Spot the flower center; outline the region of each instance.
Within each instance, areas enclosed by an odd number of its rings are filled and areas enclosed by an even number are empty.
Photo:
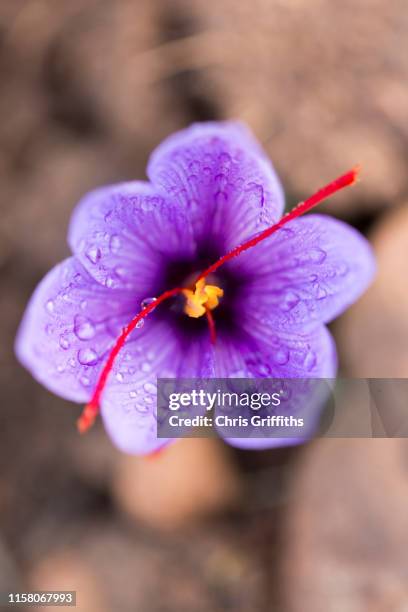
[[[196,282],[194,290],[190,289],[183,289],[182,293],[186,298],[186,303],[184,307],[184,312],[189,316],[193,318],[198,318],[204,315],[208,310],[212,310],[218,306],[219,302],[219,298],[223,296],[224,292],[221,288],[215,285],[206,285],[206,279],[202,278]]]

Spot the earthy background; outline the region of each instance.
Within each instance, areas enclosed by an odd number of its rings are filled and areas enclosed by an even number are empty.
[[[354,376],[408,376],[408,13],[405,0],[345,0],[340,3],[321,0],[132,0],[2,0],[0,4],[0,207],[0,332],[0,589],[77,589],[80,610],[139,612],[233,611],[286,612],[406,612],[408,608],[408,443],[404,440],[323,440],[299,449],[254,453],[236,452],[212,441],[184,440],[154,461],[126,458],[113,449],[99,425],[86,438],[78,438],[74,424],[80,408],[58,399],[36,384],[14,359],[12,347],[16,328],[30,293],[46,271],[67,254],[65,234],[72,207],[85,191],[104,183],[142,177],[149,152],[165,135],[194,121],[238,117],[248,122],[267,150],[283,180],[291,205],[357,162],[363,164],[362,182],[324,206],[324,210],[349,221],[371,238],[380,264],[377,281],[361,301],[332,327],[339,347],[342,372]]]

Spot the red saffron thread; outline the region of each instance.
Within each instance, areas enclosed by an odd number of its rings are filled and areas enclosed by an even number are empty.
[[[287,223],[308,211],[327,198],[344,188],[353,185],[357,180],[361,168],[357,166],[322,188],[309,198],[297,206],[281,218],[278,222],[242,244],[234,248],[206,269],[197,277],[196,282],[214,272],[225,263],[248,249],[253,247],[270,236],[281,228]],[[121,332],[103,368],[91,399],[84,409],[77,422],[77,426],[80,433],[84,433],[92,426],[99,411],[100,399],[116,358],[129,336],[136,327],[138,323],[160,304],[166,300],[182,292],[184,288],[174,288],[163,293],[153,302],[149,304],[140,311]],[[215,323],[211,311],[207,309],[206,315],[209,327],[211,341],[214,345],[216,339],[216,332]]]
[[[211,310],[207,308],[206,311],[206,316],[210,333],[210,339],[212,344],[215,345],[216,341],[216,331],[215,322]]]

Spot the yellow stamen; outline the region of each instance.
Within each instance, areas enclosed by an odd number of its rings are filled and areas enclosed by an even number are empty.
[[[206,285],[204,277],[198,281],[195,286],[195,290],[185,289],[182,292],[187,299],[184,311],[187,315],[194,318],[198,318],[205,314],[206,310],[211,310],[217,307],[219,303],[219,298],[223,296],[223,290],[215,285]]]

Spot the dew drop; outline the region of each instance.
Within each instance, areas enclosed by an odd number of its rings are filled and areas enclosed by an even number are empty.
[[[141,414],[146,414],[149,410],[147,406],[143,404],[137,404],[136,407],[137,412],[138,412]]]
[[[74,320],[74,331],[77,337],[81,340],[88,340],[94,337],[95,333],[95,328],[92,322],[87,318],[81,315],[77,315]]]
[[[326,296],[327,298],[327,291],[325,288],[318,284],[316,284],[314,285],[315,295],[318,300],[324,299]]]
[[[327,255],[327,253],[323,250],[319,248],[312,248],[310,252],[310,260],[311,262],[320,264],[321,263],[326,259]]]
[[[257,206],[262,206],[264,203],[264,191],[262,185],[252,182],[250,182],[245,190],[246,198],[248,205]]]
[[[127,274],[127,271],[124,267],[120,266],[116,266],[114,270],[115,273],[117,277],[121,278],[125,278]]]
[[[288,363],[289,359],[289,352],[286,348],[282,347],[274,353],[273,358],[276,364],[281,365]]]
[[[154,297],[148,297],[144,299],[143,299],[141,303],[141,308],[143,309],[147,307],[149,305],[156,301],[156,298]]]
[[[54,326],[49,324],[48,323],[45,327],[45,331],[47,335],[52,335],[54,332]]]
[[[288,291],[285,295],[280,305],[281,309],[285,311],[289,311],[293,309],[298,304],[300,300],[299,296],[295,293],[291,291]]]
[[[319,248],[312,248],[305,251],[297,256],[296,260],[299,265],[308,264],[312,263],[313,264],[320,264],[327,258],[327,253],[323,250]]]
[[[81,376],[80,378],[80,382],[84,387],[88,387],[89,386],[91,382],[89,378],[86,376]]]
[[[232,378],[245,378],[247,373],[244,370],[240,369],[232,372],[229,377]]]
[[[55,305],[53,299],[52,301],[51,299],[47,301],[45,305],[46,310],[50,313],[53,313],[55,309]]]
[[[138,330],[139,329],[143,327],[145,322],[144,319],[140,319],[135,326]]]
[[[91,246],[86,252],[85,254],[88,259],[91,263],[95,264],[100,260],[101,256],[101,252],[99,248],[95,246]]]
[[[70,343],[67,337],[63,334],[62,334],[59,339],[59,344],[62,349],[65,350],[69,349],[70,345]]]
[[[107,277],[105,282],[105,286],[109,288],[113,287],[114,281],[112,277]]]
[[[98,356],[95,350],[91,348],[88,347],[83,349],[79,350],[78,355],[78,361],[83,365],[94,365],[96,364],[98,360]]]
[[[141,367],[141,370],[146,373],[150,372],[152,368],[152,367],[148,362],[144,362]]]
[[[123,382],[124,380],[124,375],[120,372],[119,371],[116,375],[116,378],[118,382]]]
[[[148,212],[152,210],[153,208],[153,204],[151,198],[143,198],[141,202],[141,208],[144,212]]]
[[[146,382],[143,387],[147,394],[148,393],[155,394],[156,392],[156,385],[152,384],[154,383]]]
[[[263,363],[258,363],[256,368],[257,372],[258,375],[262,377],[266,377],[270,375],[271,371],[270,367],[267,364]]]
[[[110,250],[112,253],[116,253],[120,250],[121,244],[121,240],[119,236],[117,235],[112,235],[110,239],[110,243],[109,244]]]
[[[64,372],[65,370],[64,366],[62,365],[58,365],[57,367],[57,371],[60,373]]]
[[[129,393],[129,397],[133,399],[137,397],[137,392],[135,391],[130,391]]]
[[[316,364],[317,359],[316,358],[316,354],[312,351],[308,351],[305,356],[303,363],[307,370],[309,371],[313,369],[313,368]]]
[[[337,268],[337,272],[339,276],[344,276],[349,272],[349,268],[346,263],[341,262],[338,266]]]

